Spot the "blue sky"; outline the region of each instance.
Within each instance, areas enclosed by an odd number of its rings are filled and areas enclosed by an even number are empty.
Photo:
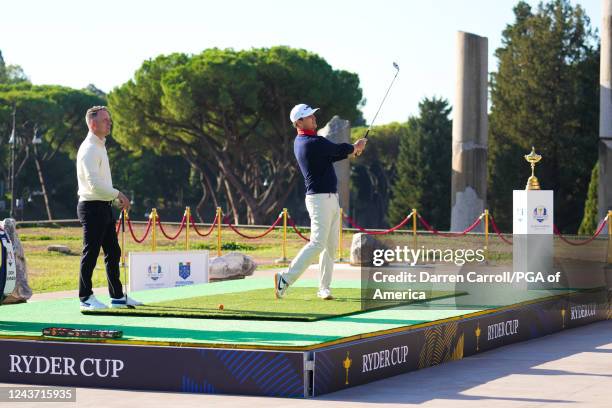
[[[207,1],[176,0],[172,1],[114,0],[87,2],[72,0],[20,0],[3,3],[0,27],[0,48],[7,62],[20,64],[35,84],[58,84],[80,88],[92,83],[106,92],[127,81],[145,59],[172,52],[197,53],[208,47],[243,49],[281,45],[307,49],[323,56],[335,69],[344,69],[358,74],[367,103],[364,109],[365,120],[370,121],[394,73],[391,62],[397,61],[401,68],[400,75],[377,120],[377,124],[406,120],[408,116],[416,113],[419,100],[427,96],[445,97],[452,103],[454,96],[456,31],[466,31],[489,38],[489,72],[497,69],[493,53],[501,44],[501,32],[513,19],[514,0],[338,0],[298,2],[294,1],[266,0],[260,2],[241,0]],[[596,0],[571,1],[584,7],[595,29],[601,27],[601,0]],[[315,106],[317,101],[304,101]],[[538,1],[528,1],[535,6]]]

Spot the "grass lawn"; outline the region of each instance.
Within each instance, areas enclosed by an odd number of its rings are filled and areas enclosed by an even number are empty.
[[[334,288],[334,300],[321,300],[316,296],[317,288],[311,287],[292,287],[283,299],[274,299],[273,289],[258,289],[232,293],[211,295],[151,303],[131,309],[106,309],[99,311],[86,312],[86,314],[167,317],[252,319],[265,320],[286,320],[311,321],[363,312],[361,300],[361,290],[357,288]],[[432,291],[426,300],[439,299],[446,297],[455,296],[455,292],[447,291]],[[416,302],[404,301],[389,301],[387,306],[382,308],[411,304]]]
[[[19,227],[18,232],[25,251],[30,285],[35,293],[78,289],[78,274],[82,244],[82,231],[80,227],[66,227],[61,228],[35,227]],[[224,226],[222,233],[223,253],[237,251],[253,257],[260,268],[275,268],[284,266],[275,264],[275,260],[282,256],[282,228],[277,229],[261,239],[251,240],[242,238]],[[419,233],[418,246],[442,248],[450,247],[463,248],[482,248],[483,236],[471,236],[459,238],[441,238]],[[209,249],[212,257],[216,256],[216,237],[213,233],[207,238],[198,237],[191,228],[190,237],[190,249]],[[491,235],[490,259],[497,261],[511,261],[511,247],[505,246],[497,239]],[[177,241],[169,241],[157,230],[157,250],[185,250],[185,236],[183,232]],[[291,260],[305,243],[292,230],[288,230],[287,257]],[[93,275],[93,287],[107,286],[102,253]],[[152,243],[151,234],[143,244],[136,244],[126,232],[126,252],[151,250]],[[384,236],[391,237],[399,244],[413,246],[412,236],[405,232]],[[75,255],[66,255],[47,251],[47,247],[53,244],[67,245]],[[353,233],[346,231],[343,235],[343,258],[348,259]],[[239,229],[246,234],[251,235],[261,234],[262,229]],[[135,224],[135,235],[140,238],[144,232],[144,226]],[[168,234],[174,235],[177,227],[169,226],[164,228]]]

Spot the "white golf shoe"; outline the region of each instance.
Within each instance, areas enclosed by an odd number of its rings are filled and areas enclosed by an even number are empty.
[[[80,304],[80,310],[83,311],[89,311],[107,309],[108,307],[107,305],[103,303],[96,299],[94,295],[90,295],[88,299],[85,301],[81,301]]]
[[[131,298],[127,296],[117,299],[111,299],[111,308],[127,308],[144,305],[143,304],[143,303]]]
[[[321,289],[317,292],[317,296],[322,299],[325,300],[332,300],[333,298],[330,289]]]
[[[284,295],[289,286],[282,276],[282,274],[280,273],[275,273],[274,277],[275,291],[275,297],[278,299],[282,298]]]

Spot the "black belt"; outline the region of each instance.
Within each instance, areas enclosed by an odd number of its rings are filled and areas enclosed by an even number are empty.
[[[93,200],[86,200],[82,201],[79,201],[79,203],[91,204],[106,205],[107,205],[111,206],[113,201],[109,201]]]

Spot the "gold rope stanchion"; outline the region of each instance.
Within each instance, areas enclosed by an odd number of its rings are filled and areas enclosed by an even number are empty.
[[[188,252],[190,248],[189,235],[190,224],[191,218],[191,213],[190,208],[188,205],[185,210],[186,227],[185,244],[185,248]]]
[[[417,247],[417,211],[414,207],[412,210],[412,224],[413,240],[414,248],[416,251]]]
[[[485,224],[485,244],[484,248],[485,252],[485,261],[488,261],[489,255],[489,210],[485,208],[484,212]]]
[[[288,212],[287,208],[283,208],[282,214],[283,220],[283,227],[282,254],[281,258],[278,259],[274,262],[277,264],[284,264],[288,263],[287,252],[287,222]]]
[[[610,264],[612,264],[612,210],[608,210],[606,219],[608,231],[608,250],[607,259],[608,265],[605,269],[606,275],[606,281],[609,282],[609,274],[612,273],[610,270]],[[607,294],[608,306],[607,315],[608,319],[612,319],[612,292],[608,283],[608,290]]]
[[[156,208],[153,208],[151,212],[150,217],[152,223],[151,228],[152,226],[152,251],[156,251],[156,229],[158,216],[157,213]]]
[[[222,216],[222,212],[221,207],[217,207],[217,223],[218,221],[217,228],[217,256],[221,256],[221,232]]]
[[[609,210],[607,214],[607,220],[608,226],[607,224],[608,234],[608,249],[607,262],[611,264],[612,264],[612,210]]]
[[[124,273],[124,283],[126,290],[126,296],[129,291],[129,284],[127,276],[127,271],[125,259],[125,226],[126,220],[128,216],[127,211],[124,207],[121,213],[121,267]]]

